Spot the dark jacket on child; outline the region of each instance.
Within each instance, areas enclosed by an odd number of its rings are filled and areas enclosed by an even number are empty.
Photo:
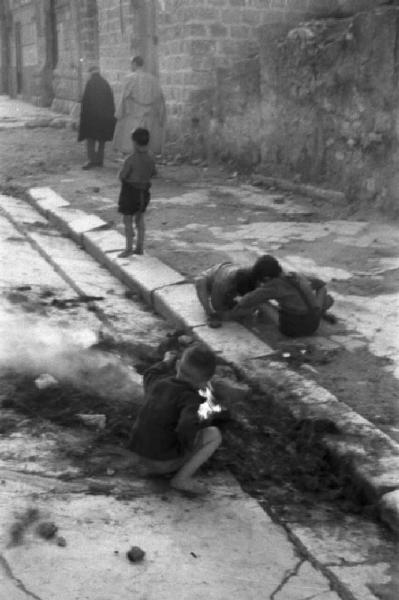
[[[165,363],[159,362],[144,373],[144,381],[145,401],[134,424],[130,440],[130,449],[141,456],[155,460],[168,460],[177,458],[181,456],[192,448],[196,435],[201,427],[197,409],[204,400],[190,383],[177,379],[175,372],[171,372],[171,367]]]

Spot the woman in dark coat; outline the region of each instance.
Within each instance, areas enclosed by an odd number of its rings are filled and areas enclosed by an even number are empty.
[[[101,76],[98,67],[92,67],[89,71],[90,77],[86,84],[81,103],[81,108],[78,141],[87,140],[87,148],[88,162],[81,168],[88,169],[98,166],[103,166],[105,142],[113,139],[115,124],[115,107],[113,93],[111,88],[107,81]]]

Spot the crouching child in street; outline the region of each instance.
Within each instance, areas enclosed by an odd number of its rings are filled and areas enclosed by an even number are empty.
[[[145,230],[144,214],[149,203],[150,197],[151,178],[156,174],[155,162],[148,150],[148,146],[150,138],[148,130],[144,128],[138,128],[132,133],[133,153],[127,157],[119,174],[119,178],[121,182],[121,187],[118,205],[118,210],[123,216],[125,232],[126,248],[118,257],[125,257],[135,254],[143,254]],[[134,216],[137,233],[137,237],[135,249],[133,251],[133,242],[135,235],[133,224],[133,218]]]
[[[333,298],[327,292],[326,283],[318,278],[306,276],[296,272],[284,272],[280,264],[276,258],[270,255],[264,255],[263,283],[254,290],[248,293],[239,299],[231,314],[234,318],[236,312],[238,316],[242,310],[245,314],[250,310],[254,310],[263,305],[267,306],[269,300],[275,300],[278,305],[278,325],[280,332],[289,337],[309,336],[314,334],[319,326],[321,318],[335,323],[335,317],[327,312],[334,302]]]
[[[130,441],[130,450],[137,454],[149,473],[158,474],[174,473],[170,483],[171,487],[188,493],[201,494],[207,491],[205,486],[193,478],[198,469],[207,461],[221,444],[222,436],[218,427],[202,425],[198,412],[199,407],[205,400],[199,393],[199,389],[203,389],[214,374],[216,366],[215,355],[203,345],[195,344],[186,349],[174,367],[175,357],[166,355],[163,361],[149,368],[144,374],[144,403],[134,424]]]

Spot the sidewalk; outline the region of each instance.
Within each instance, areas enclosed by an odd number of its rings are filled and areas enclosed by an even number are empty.
[[[399,298],[397,283],[399,229],[391,224],[337,218],[339,206],[318,206],[308,198],[262,190],[212,169],[167,165],[161,166],[159,179],[155,182],[148,216],[147,255],[123,261],[115,257],[124,244],[115,207],[118,190],[117,161],[108,159],[104,170],[82,172],[79,165],[72,164],[66,176],[48,174],[35,182],[41,187],[30,192],[35,206],[127,284],[140,291],[155,310],[177,325],[189,328],[230,362],[239,367],[247,378],[274,392],[275,400],[297,418],[326,419],[334,423],[341,434],[325,436],[325,442],[340,464],[349,470],[372,502],[380,502],[381,514],[393,528],[398,528],[399,496],[398,392],[399,360]],[[230,259],[245,264],[264,251],[277,254],[286,267],[306,269],[328,281],[336,301],[334,311],[339,318],[339,326],[323,326],[320,335],[300,342],[312,345],[321,360],[292,369],[277,356],[286,342],[265,324],[254,324],[251,331],[232,323],[215,332],[204,325],[204,316],[196,300],[191,279],[201,269],[222,260]],[[386,502],[394,504],[393,514],[386,510]]]
[[[9,403],[21,394],[21,379],[14,394],[2,368],[0,398],[0,597],[4,600],[117,600],[134,598],[138,600],[262,600],[269,597],[278,600],[341,600],[340,588],[352,590],[355,600],[365,600],[368,584],[385,587],[394,550],[392,542],[374,566],[354,572],[330,559],[334,554],[345,556],[348,563],[368,554],[367,548],[379,546],[384,539],[378,527],[369,522],[364,528],[352,519],[350,540],[343,543],[337,529],[347,531],[348,522],[335,524],[332,535],[315,533],[316,541],[309,540],[309,522],[297,534],[305,539],[306,551],[301,551],[281,524],[275,522],[225,468],[203,476],[212,489],[206,498],[188,499],[170,488],[166,480],[138,478],[134,471],[110,469],[106,459],[98,471],[90,469],[99,433],[85,427],[58,425],[44,416],[45,395],[32,413],[14,413]],[[2,361],[6,350],[8,364],[19,364],[25,351],[25,365],[34,355],[38,371],[56,363],[61,390],[66,378],[79,381],[79,368],[83,363],[85,382],[91,380],[98,407],[98,388],[107,407],[118,406],[127,415],[120,391],[128,390],[129,406],[142,392],[142,378],[118,359],[97,351],[90,361],[86,352],[103,322],[96,313],[79,304],[66,312],[49,303],[37,313],[32,302],[42,295],[44,282],[58,300],[78,298],[79,289],[101,298],[102,316],[106,315],[114,331],[126,342],[159,343],[171,329],[165,322],[140,304],[126,299],[126,288],[70,240],[55,232],[28,204],[2,196],[1,205],[24,222],[17,230],[0,210],[1,307],[0,319]],[[7,317],[9,291],[25,284],[33,312],[10,321]],[[36,526],[41,522],[52,522],[59,532],[49,540],[37,535]],[[131,564],[125,554],[135,544],[145,551],[144,561]],[[58,272],[37,252],[38,245],[51,250]],[[25,241],[24,228],[35,224],[35,247]],[[65,362],[65,353],[72,350],[77,363]],[[81,394],[79,410],[88,405],[87,396]],[[18,257],[12,262],[7,259],[15,253],[17,239],[19,244]],[[317,560],[327,537],[328,550]],[[109,377],[113,364],[118,376]],[[66,280],[73,279],[73,288]]]

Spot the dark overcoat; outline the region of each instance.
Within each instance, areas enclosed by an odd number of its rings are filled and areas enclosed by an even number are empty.
[[[98,72],[92,74],[85,87],[81,103],[81,108],[78,141],[89,139],[104,141],[109,141],[113,139],[115,125],[116,121],[115,116],[115,108],[113,92],[109,84]]]

